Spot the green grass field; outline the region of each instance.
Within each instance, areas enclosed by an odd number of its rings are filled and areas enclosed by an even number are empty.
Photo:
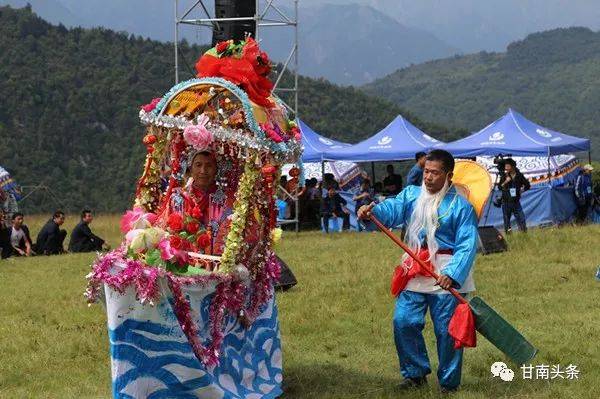
[[[299,280],[299,285],[289,291],[277,294],[284,352],[284,398],[434,398],[439,396],[435,375],[430,376],[428,388],[408,393],[397,392],[394,387],[400,380],[391,327],[393,302],[388,289],[391,272],[400,255],[393,243],[380,233],[348,233],[326,236],[316,233],[287,233],[276,251],[289,264]],[[600,283],[593,278],[600,261],[600,226],[534,229],[526,235],[516,234],[509,238],[510,252],[477,258],[475,277],[479,295],[510,321],[540,349],[532,364],[537,365],[576,365],[580,371],[579,380],[522,380],[522,371],[509,363],[515,372],[515,381],[504,382],[490,374],[490,365],[505,358],[480,336],[477,348],[467,350],[463,367],[463,383],[455,398],[598,398],[600,382]],[[94,254],[0,260],[0,398],[110,398],[110,362],[104,310],[101,305],[87,306],[83,296],[86,275]],[[99,215],[91,226],[114,247],[119,244],[118,217]],[[425,329],[430,356],[435,370],[436,356],[431,324],[429,319]],[[28,218],[26,222],[36,234],[44,219]],[[65,225],[70,230],[77,220],[72,215]]]

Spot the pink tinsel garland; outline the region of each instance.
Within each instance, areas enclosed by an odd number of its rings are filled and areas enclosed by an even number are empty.
[[[242,313],[248,294],[248,288],[230,275],[215,273],[190,277],[178,276],[161,268],[149,267],[140,261],[126,258],[125,248],[119,248],[99,258],[92,266],[92,271],[87,277],[89,281],[85,294],[89,303],[96,302],[103,283],[122,295],[129,286],[135,287],[137,299],[142,303],[156,304],[160,298],[159,278],[165,278],[173,295],[174,303],[174,312],[182,329],[188,340],[196,357],[207,366],[213,366],[219,363],[220,350],[223,340],[224,320],[228,313],[237,316],[244,313],[247,326],[259,316],[260,307],[271,299],[273,283],[279,278],[280,267],[273,254],[269,256],[263,271],[258,274],[252,285],[252,294],[246,311]],[[209,346],[204,346],[199,339],[198,328],[191,315],[191,308],[182,290],[182,286],[207,286],[211,283],[217,283],[215,294],[209,309],[209,329],[211,338]]]

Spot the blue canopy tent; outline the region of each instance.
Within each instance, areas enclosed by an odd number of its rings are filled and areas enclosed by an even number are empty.
[[[342,148],[351,146],[350,144],[344,143],[321,136],[313,130],[301,120],[298,119],[298,123],[302,134],[302,143],[304,147],[304,151],[302,156],[302,160],[304,163],[317,162],[323,162],[323,155],[328,151],[335,151]]]
[[[533,185],[531,190],[524,193],[521,198],[521,204],[527,219],[527,224],[531,226],[560,223],[570,219],[576,208],[572,187],[552,187],[550,161],[550,156],[575,152],[587,151],[589,158],[590,140],[567,135],[541,126],[527,119],[516,111],[510,109],[506,114],[481,130],[465,138],[441,146],[456,157],[494,156],[502,154],[508,154],[516,156],[543,156],[548,158],[548,183]],[[503,226],[502,210],[491,205],[494,195],[492,195],[480,221],[480,225]]]
[[[422,151],[427,152],[436,147],[443,145],[444,143],[426,134],[412,124],[399,114],[394,120],[383,129],[371,137],[354,145],[348,147],[327,151],[324,155],[324,159],[329,160],[342,160],[356,162],[369,162],[386,161],[409,160],[414,159],[415,153]]]
[[[590,140],[567,135],[541,126],[527,119],[516,111],[510,109],[506,114],[481,130],[469,136],[444,145],[440,147],[450,152],[456,157],[473,157],[483,155],[494,156],[500,154],[509,154],[517,156],[549,156],[584,151],[590,152]]]

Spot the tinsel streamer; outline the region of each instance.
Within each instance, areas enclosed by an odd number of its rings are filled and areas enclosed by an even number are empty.
[[[256,169],[254,159],[248,159],[245,164],[244,171],[239,183],[235,201],[233,207],[233,213],[231,225],[225,243],[225,247],[221,259],[219,271],[224,273],[228,273],[232,270],[236,263],[238,254],[242,245],[244,245],[243,236],[243,232],[245,228],[248,212],[250,208],[249,201],[259,176],[260,172]]]

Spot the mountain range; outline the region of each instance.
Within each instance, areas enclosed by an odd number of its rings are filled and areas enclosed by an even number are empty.
[[[363,87],[366,93],[384,98],[410,110],[420,118],[452,127],[457,126],[472,131],[480,129],[505,113],[510,106],[543,126],[572,135],[591,138],[594,156],[600,155],[600,113],[597,108],[600,101],[600,33],[586,28],[561,28],[529,35],[523,40],[511,43],[505,52],[492,53],[484,52],[428,62],[400,70]]]

